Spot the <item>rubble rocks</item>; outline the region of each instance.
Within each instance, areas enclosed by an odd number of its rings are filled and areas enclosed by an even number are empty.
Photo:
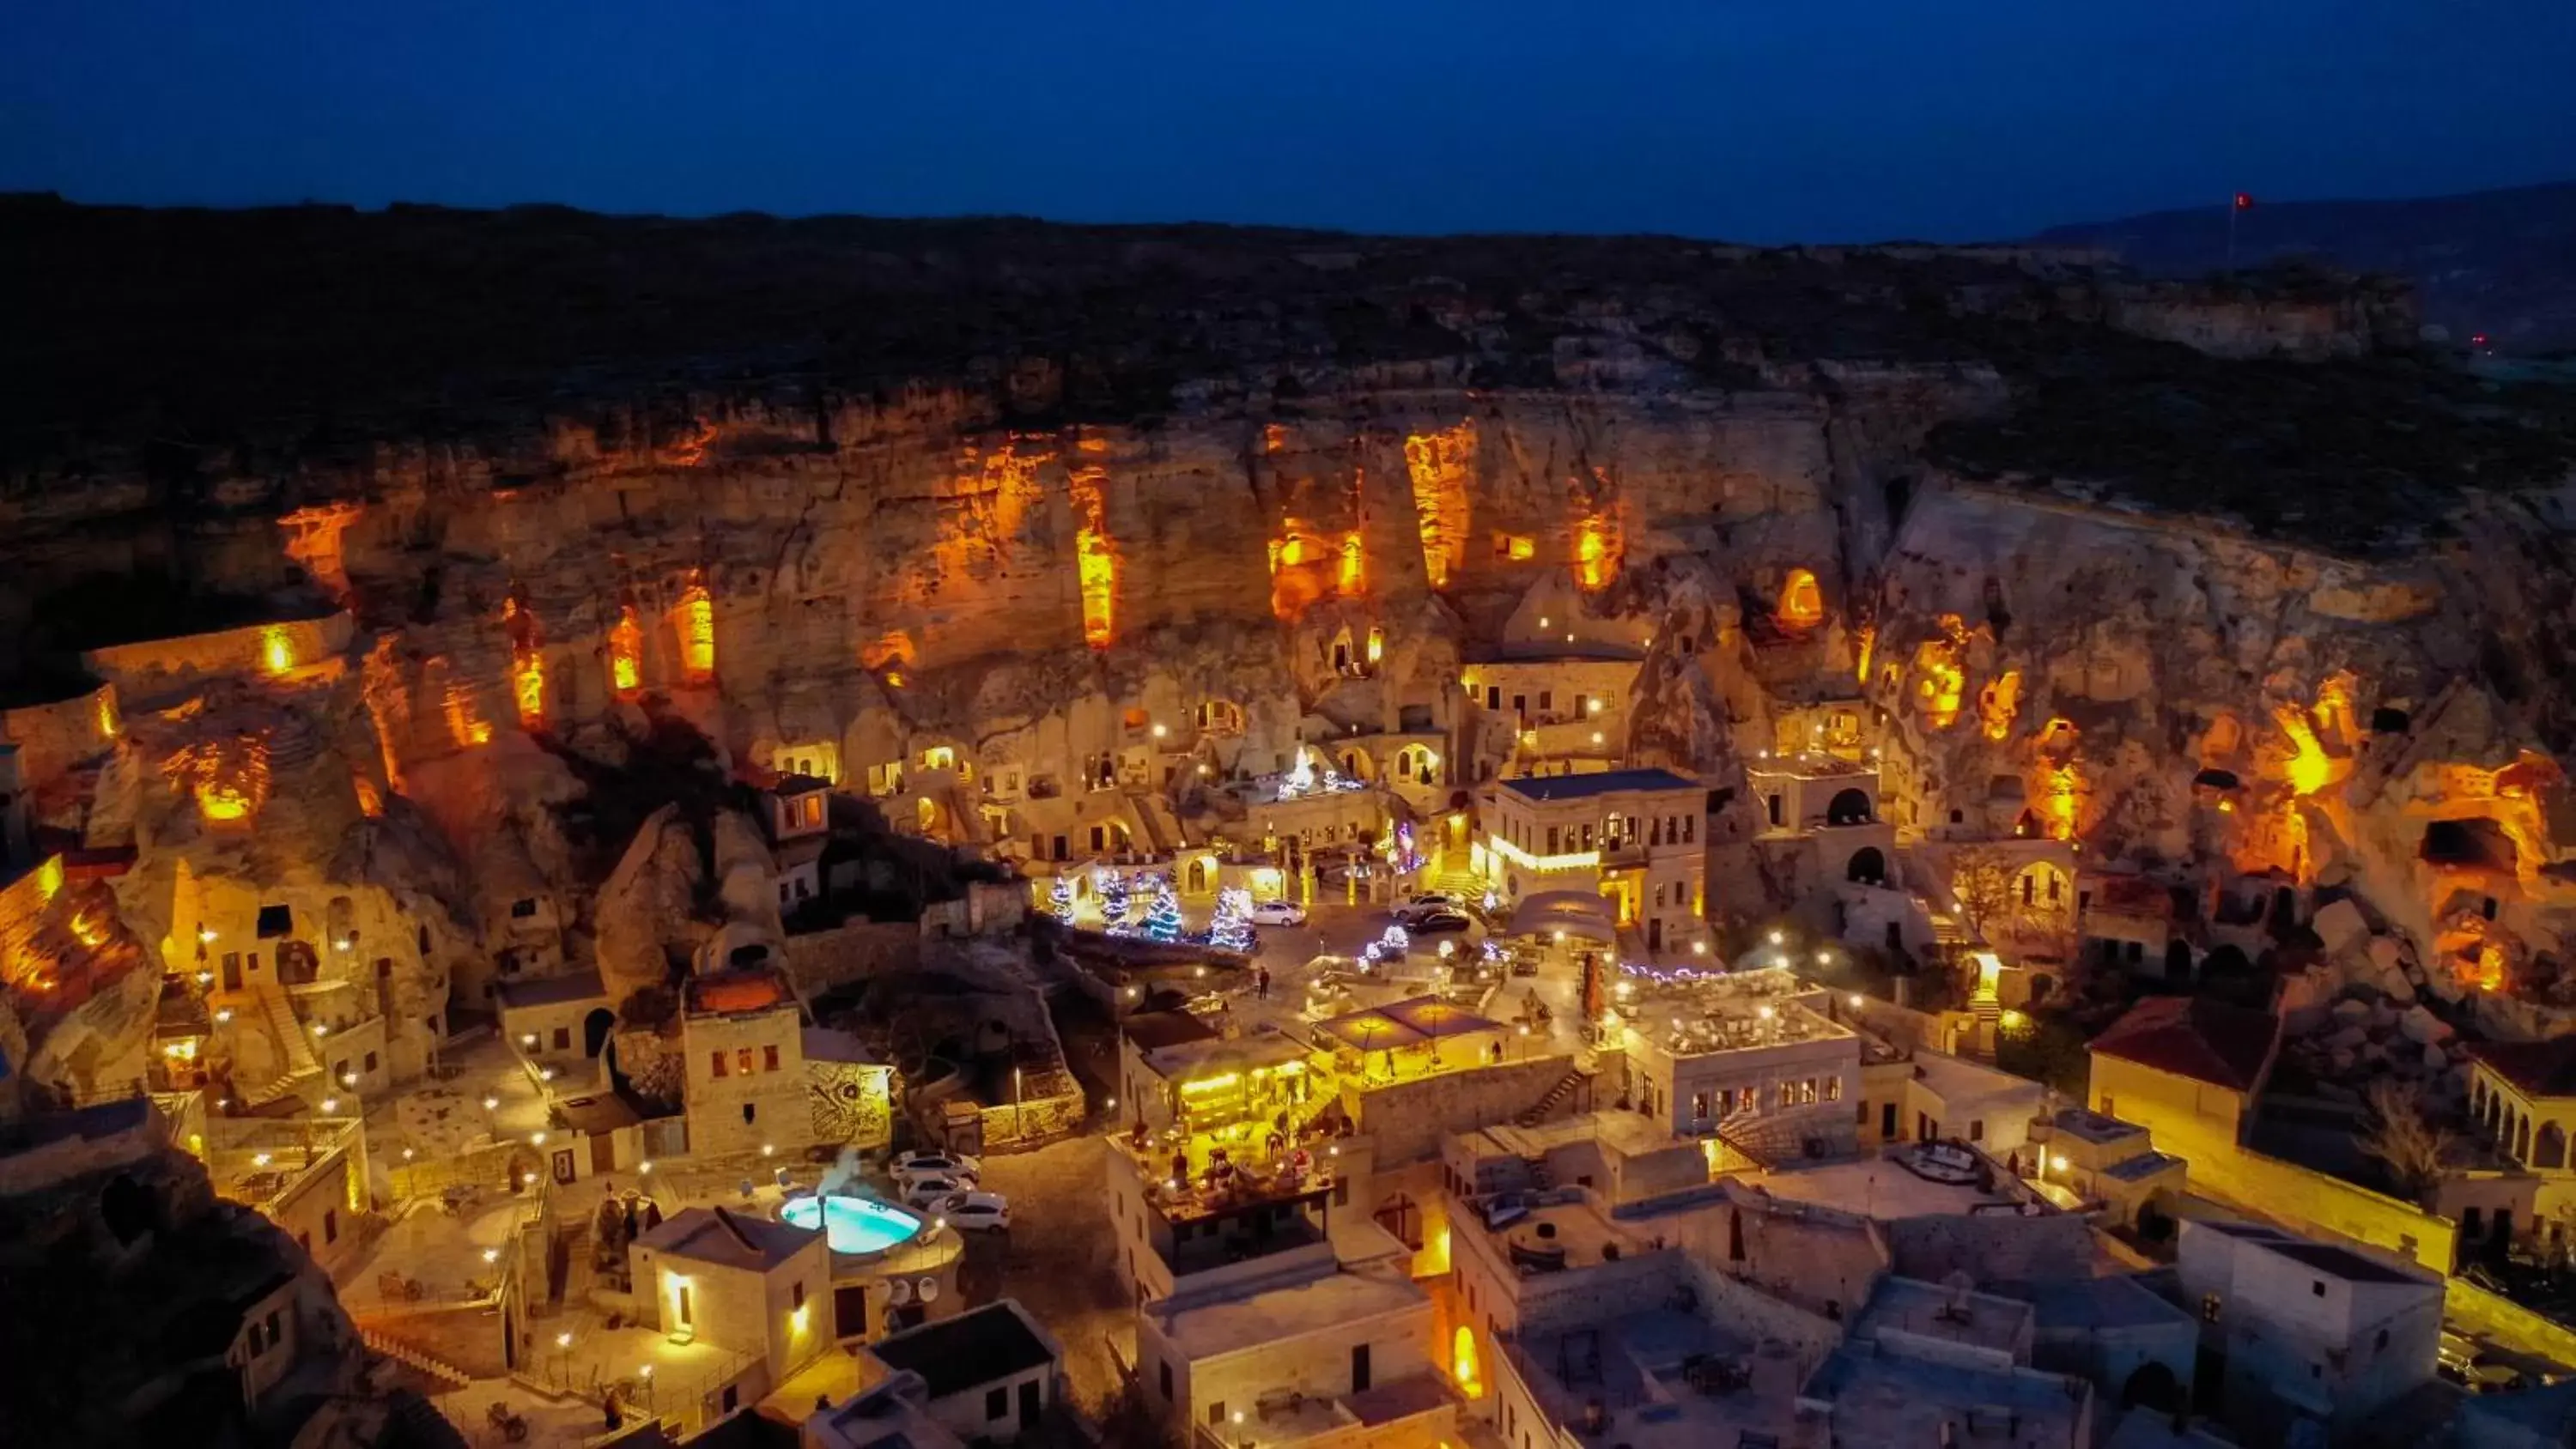
[[[2408,1040],[2424,1046],[2449,1040],[2455,1033],[2453,1028],[2420,1005],[2409,1008],[2399,1021],[2399,1029]]]

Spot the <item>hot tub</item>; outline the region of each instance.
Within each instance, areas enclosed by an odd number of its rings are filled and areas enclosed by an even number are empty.
[[[819,1198],[811,1194],[790,1199],[779,1208],[780,1220],[803,1229],[824,1228],[831,1252],[846,1256],[874,1255],[911,1241],[924,1227],[922,1218],[905,1209],[863,1197],[837,1194]]]

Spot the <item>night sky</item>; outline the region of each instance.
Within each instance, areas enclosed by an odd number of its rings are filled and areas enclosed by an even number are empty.
[[[1037,215],[1064,220],[1278,222],[1383,231],[1660,231],[1752,241],[1988,238],[2151,209],[2220,202],[2237,188],[2275,199],[2426,194],[2576,178],[2576,7],[2559,0],[1630,0],[1558,5],[1390,0],[830,3],[537,0],[452,5],[433,0],[17,0],[0,31],[0,190],[54,190],[79,200],[160,203],[554,201],[613,211]]]

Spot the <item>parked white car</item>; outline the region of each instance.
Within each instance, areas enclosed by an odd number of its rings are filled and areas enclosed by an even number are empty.
[[[1007,1198],[1003,1194],[979,1191],[958,1192],[937,1205],[937,1211],[950,1227],[963,1231],[987,1231],[1009,1228],[1010,1210]]]
[[[933,1175],[919,1177],[898,1184],[898,1198],[906,1206],[917,1210],[928,1211],[937,1209],[948,1199],[969,1191],[969,1179]]]
[[[970,1185],[980,1180],[980,1162],[973,1157],[942,1152],[908,1154],[897,1158],[890,1164],[890,1173],[899,1187],[920,1179],[934,1177],[961,1179]]]
[[[1260,901],[1250,908],[1249,919],[1257,926],[1297,926],[1306,923],[1308,913],[1304,907],[1283,899]]]

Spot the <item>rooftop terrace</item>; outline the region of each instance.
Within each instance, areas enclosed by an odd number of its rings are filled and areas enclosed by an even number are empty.
[[[2031,1304],[1902,1277],[1882,1278],[1853,1325],[1849,1336],[1856,1341],[1874,1341],[1887,1331],[1996,1353],[2008,1361],[2026,1358],[2033,1334],[2035,1310]]]
[[[1679,969],[1665,974],[1630,967],[1614,989],[1614,1008],[1630,1030],[1676,1057],[1834,1039],[1856,1039],[1857,1034],[1814,1008],[1826,996],[1781,967],[1738,972]]]
[[[1995,1371],[1905,1357],[1867,1344],[1849,1343],[1825,1360],[1800,1392],[1800,1399],[1828,1410],[1837,1443],[1880,1445],[1944,1443],[1944,1425],[1960,1444],[2003,1443],[2015,1449],[2078,1449],[2077,1431],[2091,1389],[2082,1380],[2025,1368]]]
[[[1778,1344],[1764,1347],[1696,1316],[1667,1308],[1653,1308],[1619,1317],[1601,1325],[1541,1334],[1505,1346],[1505,1354],[1544,1412],[1554,1423],[1582,1427],[1597,1401],[1602,1412],[1604,1433],[1592,1439],[1647,1449],[1697,1449],[1741,1443],[1744,1433],[1788,1435],[1797,1406],[1787,1388],[1797,1380],[1794,1365],[1775,1376],[1757,1373],[1763,1355],[1778,1363],[1788,1351]],[[1755,1385],[1767,1379],[1774,1381],[1767,1392]]]

